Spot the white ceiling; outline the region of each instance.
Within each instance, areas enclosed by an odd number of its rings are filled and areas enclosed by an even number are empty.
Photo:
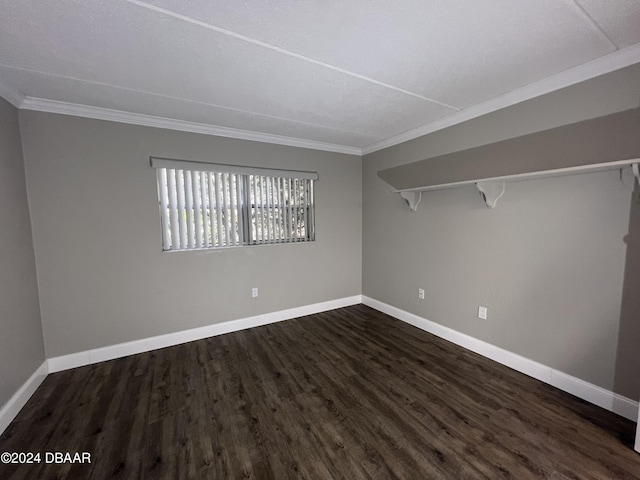
[[[496,109],[640,61],[640,0],[393,0],[306,1],[296,0],[94,0],[59,0],[55,2],[0,0],[0,93],[19,107],[145,124],[352,153],[369,152]]]

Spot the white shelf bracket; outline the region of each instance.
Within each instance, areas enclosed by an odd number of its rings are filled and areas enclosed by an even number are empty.
[[[476,182],[477,188],[484,201],[489,208],[494,208],[498,200],[504,195],[505,191],[505,182],[489,181],[484,181],[482,182]]]
[[[400,196],[405,199],[412,211],[417,211],[417,208],[422,198],[422,192],[418,191],[408,191],[402,192],[401,190]]]
[[[640,170],[639,163],[633,163],[632,166],[632,171],[635,178],[640,182]]]

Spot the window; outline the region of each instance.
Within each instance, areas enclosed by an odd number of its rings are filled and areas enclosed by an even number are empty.
[[[152,158],[151,165],[156,168],[163,246],[164,251],[203,249],[250,245],[301,242],[306,242],[315,240],[314,182],[318,177],[317,173],[266,169]]]

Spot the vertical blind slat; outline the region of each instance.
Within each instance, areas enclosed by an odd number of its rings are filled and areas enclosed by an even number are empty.
[[[266,193],[266,202],[267,216],[266,220],[267,226],[267,237],[269,242],[272,242],[274,237],[273,233],[273,229],[272,214],[273,214],[272,209],[273,205],[271,195],[271,181],[270,177],[265,177],[265,181],[266,183],[265,187]]]
[[[216,215],[217,227],[216,225],[217,233],[217,246],[223,246],[224,244],[223,217],[222,219],[223,212],[222,207],[222,197],[221,186],[222,182],[221,178],[223,174],[215,173],[214,178],[215,191]]]
[[[275,204],[274,213],[274,228],[276,232],[275,235],[275,242],[278,243],[281,241],[282,234],[280,208],[281,208],[280,197],[280,186],[278,177],[273,177],[274,190],[273,195]]]
[[[299,221],[299,184],[297,179],[293,179],[294,189],[294,237],[296,242],[299,241],[300,235],[299,226],[300,228]]]
[[[276,222],[277,218],[276,213],[276,204],[274,196],[274,192],[275,188],[274,183],[274,179],[271,177],[267,177],[268,197],[269,212],[268,217],[268,226],[270,237],[270,242],[273,243],[276,241]]]
[[[279,214],[279,195],[278,180],[275,176],[271,178],[272,186],[273,217],[274,241],[277,244],[280,240],[280,234],[279,223],[280,219]]]
[[[250,243],[253,244],[257,243],[257,204],[255,184],[255,176],[248,176],[248,180],[250,199],[248,209],[250,217],[249,222]]]
[[[273,216],[273,198],[271,195],[273,191],[273,186],[271,183],[271,177],[264,177],[267,182],[267,233],[269,236],[269,242],[273,242],[276,235],[273,229],[274,225],[273,224],[274,217]]]
[[[229,226],[229,216],[228,205],[227,180],[228,174],[222,172],[219,177],[220,177],[220,186],[219,184],[221,199],[221,206],[223,230],[224,234],[223,237],[223,241],[225,245],[229,245]]]
[[[268,194],[267,183],[266,177],[260,176],[261,192],[261,205],[263,210],[262,219],[263,243],[268,243],[269,239],[268,216],[268,199],[267,201]]]
[[[185,191],[184,174],[183,170],[176,170],[176,183],[177,195],[178,217],[178,223],[180,234],[180,241],[182,248],[186,248],[188,246],[187,225],[186,221],[185,198]]]
[[[231,237],[230,206],[230,176],[227,172],[221,175],[222,182],[223,200],[223,204],[222,206],[224,215],[223,220],[225,220],[225,230],[226,234],[225,239],[226,245],[230,245],[231,241]]]
[[[298,180],[299,204],[298,208],[299,220],[299,241],[304,241],[305,237],[304,233],[306,230],[304,202],[304,185],[305,181],[302,179]]]
[[[175,177],[176,199],[176,208],[177,220],[178,232],[180,239],[180,244],[181,248],[185,248],[185,238],[182,237],[184,236],[183,221],[182,223],[184,211],[183,207],[184,201],[184,194],[181,183],[183,185],[182,171],[179,169],[175,169]]]
[[[251,231],[252,226],[251,201],[251,194],[249,176],[239,176],[241,189],[239,196],[241,200],[240,201],[242,208],[242,236],[241,241],[251,244],[252,240]]]
[[[299,241],[304,241],[304,234],[303,236],[305,218],[304,205],[303,199],[304,185],[304,180],[300,179],[298,182],[298,201],[299,229]]]
[[[255,239],[255,244],[259,243],[262,239],[260,208],[260,194],[258,176],[253,177],[254,182],[255,206],[255,230],[256,234]]]
[[[314,200],[315,196],[314,187],[314,180],[308,180],[309,184],[309,197],[308,201],[310,216],[309,225],[310,231],[309,236],[309,240],[315,240],[315,213]]]
[[[278,178],[273,176],[271,180],[272,184],[272,190],[273,212],[274,243],[279,243],[281,234],[280,227],[280,219],[279,210],[280,206],[279,197],[279,193]]]
[[[185,198],[186,220],[188,235],[188,248],[194,248],[195,244],[195,228],[193,204],[193,198],[192,177],[190,171],[184,171],[184,182]]]
[[[237,175],[234,174],[229,176],[230,186],[230,202],[231,224],[231,245],[237,245],[238,243],[237,233],[238,229],[237,212],[237,190],[238,186],[237,181]]]
[[[299,179],[298,182],[298,195],[299,201],[298,205],[299,225],[299,241],[303,241],[305,237],[303,232],[305,231],[305,220],[304,197],[304,179]]]
[[[294,180],[289,178],[288,183],[289,205],[289,213],[288,211],[290,231],[289,239],[290,243],[295,241],[295,231],[294,210],[295,206],[294,195]]]
[[[236,244],[241,246],[244,242],[244,235],[243,226],[244,222],[242,197],[243,193],[243,188],[242,177],[239,175],[235,175],[236,209]]]
[[[258,204],[257,185],[256,176],[249,176],[249,183],[251,199],[250,200],[249,210],[251,216],[250,221],[251,243],[256,245],[258,242]]]
[[[286,186],[287,194],[287,213],[286,213],[288,224],[288,240],[289,242],[293,241],[293,212],[292,208],[293,204],[292,189],[292,180],[287,178],[287,188]]]
[[[285,232],[284,237],[286,242],[290,241],[290,232],[291,226],[289,218],[290,217],[289,204],[290,200],[289,191],[289,179],[285,178],[283,180],[283,188],[284,202],[283,206],[284,214]]]
[[[207,178],[206,180],[207,186],[208,216],[208,224],[207,241],[207,245],[212,246],[220,246],[216,241],[215,235],[214,214],[214,207],[215,203],[216,188],[214,184],[213,173],[211,172],[207,172]]]
[[[283,209],[284,205],[283,201],[284,199],[283,184],[282,178],[277,178],[278,190],[278,199],[279,207],[278,211],[279,219],[278,223],[279,229],[279,233],[278,237],[279,241],[284,242],[285,240],[285,234],[286,228],[284,214],[283,216],[284,211]]]
[[[178,249],[180,248],[180,240],[178,223],[177,212],[177,206],[175,173],[175,169],[168,169],[167,174],[167,182],[169,205],[170,218],[171,236],[171,247]]]
[[[195,246],[199,248],[203,247],[203,228],[202,223],[203,219],[202,215],[201,206],[202,201],[201,198],[200,179],[199,172],[191,171],[191,177],[193,201],[194,217],[195,242]]]
[[[261,222],[261,214],[260,203],[260,199],[259,176],[253,176],[254,187],[255,209],[255,238],[254,240],[256,244],[260,243],[262,239]]]
[[[158,193],[160,198],[161,218],[163,237],[163,250],[170,250],[171,246],[170,239],[170,225],[168,205],[168,198],[167,175],[165,168],[159,168],[157,171],[158,184],[159,188]]]
[[[201,208],[203,223],[203,247],[209,247],[209,222],[208,213],[209,209],[208,182],[207,175],[208,177],[208,172],[200,172],[200,179],[201,197],[202,201],[201,204]]]
[[[283,210],[283,214],[285,226],[285,230],[284,237],[286,242],[289,242],[291,237],[290,233],[291,231],[290,210],[289,205],[290,201],[289,188],[289,179],[284,178],[283,181],[283,191],[284,199]]]
[[[264,233],[264,186],[263,177],[257,177],[257,180],[259,180],[260,186],[260,242],[263,243],[268,239]]]
[[[308,191],[309,185],[309,180],[303,180],[304,188],[304,201],[305,223],[305,237],[304,235],[305,240],[309,240],[309,210],[308,206],[309,190]]]

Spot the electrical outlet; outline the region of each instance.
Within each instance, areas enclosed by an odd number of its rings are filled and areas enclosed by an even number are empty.
[[[485,320],[487,319],[487,307],[481,306],[479,306],[478,309],[478,318]]]
[[[258,288],[252,288],[252,296],[253,298],[258,297]]]
[[[418,297],[419,299],[424,300],[425,298],[425,293],[424,289],[420,288],[419,290],[418,288]]]

